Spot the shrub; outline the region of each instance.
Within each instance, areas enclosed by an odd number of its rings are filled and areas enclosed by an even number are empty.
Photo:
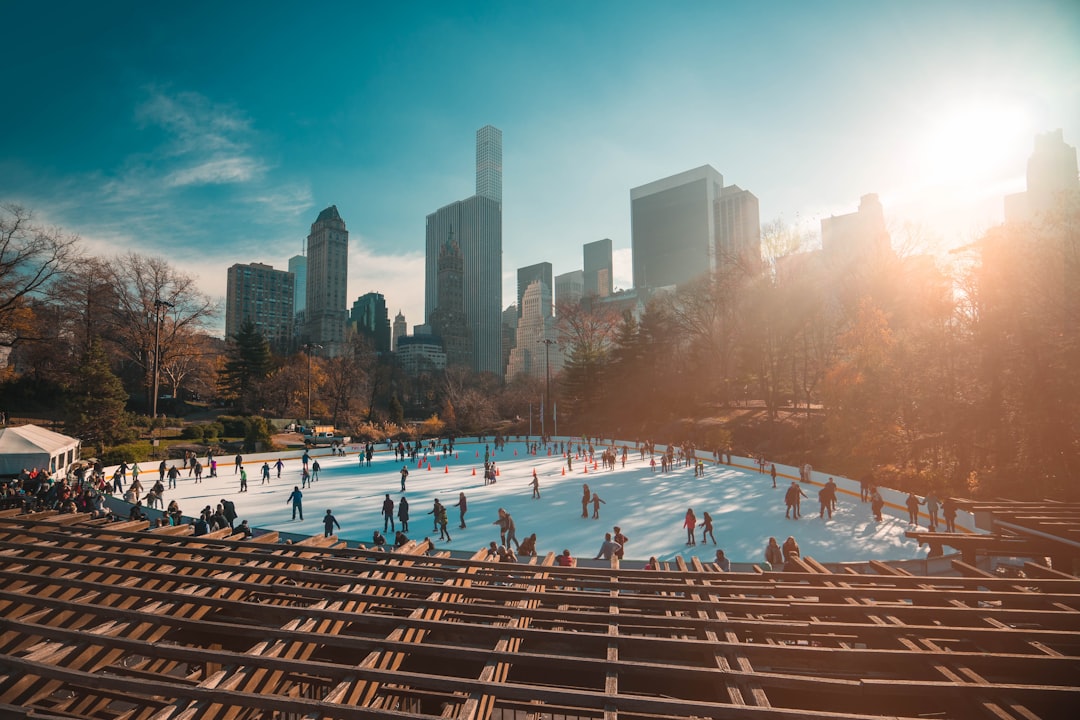
[[[242,416],[221,416],[216,424],[221,430],[218,435],[226,437],[245,437],[247,430],[248,422],[251,418]]]
[[[186,425],[181,432],[181,438],[188,440],[202,440],[204,437],[204,427],[201,425]]]
[[[130,463],[135,462],[146,462],[151,456],[151,446],[149,442],[134,442],[113,446],[108,448],[101,454],[100,458],[104,465],[116,465],[123,461]]]
[[[212,442],[217,440],[221,436],[225,435],[223,424],[220,422],[215,422],[204,425],[204,439]],[[238,436],[243,436],[243,431],[241,431]]]

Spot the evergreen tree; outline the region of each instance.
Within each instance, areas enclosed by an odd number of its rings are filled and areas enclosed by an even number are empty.
[[[238,333],[230,339],[227,358],[219,380],[222,396],[242,411],[250,411],[258,408],[262,381],[268,377],[272,368],[272,357],[268,343],[251,321],[247,321],[241,327]]]
[[[391,396],[388,408],[389,417],[392,422],[400,427],[404,425],[404,409],[396,393]]]
[[[130,426],[129,418],[125,410],[127,395],[120,380],[112,371],[100,341],[95,337],[91,342],[81,363],[76,370],[68,404],[68,429],[86,444],[98,447],[99,451],[103,451],[105,446],[126,440]]]

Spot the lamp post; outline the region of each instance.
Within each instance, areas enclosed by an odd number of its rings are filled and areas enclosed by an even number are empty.
[[[305,350],[308,358],[307,367],[307,415],[306,420],[311,421],[311,389],[312,367],[311,363],[312,351],[316,349],[323,349],[322,345],[314,343],[306,343],[302,346]]]
[[[171,303],[157,298],[154,301],[155,326],[154,349],[152,381],[152,418],[157,419],[157,408],[159,389],[160,347],[160,329],[162,312],[164,308],[171,308],[175,305]]]
[[[550,387],[551,383],[550,362],[550,350],[551,346],[557,344],[557,340],[549,338],[543,338],[537,341],[545,345],[545,361],[546,383],[546,395],[545,404],[551,407],[551,398]],[[542,434],[546,435],[546,430],[544,422],[543,411],[541,415]]]

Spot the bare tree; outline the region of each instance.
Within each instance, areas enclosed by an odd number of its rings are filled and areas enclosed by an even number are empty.
[[[19,321],[28,297],[40,291],[77,256],[78,237],[64,232],[57,228],[48,228],[34,223],[32,213],[20,205],[4,204],[0,206],[0,345],[12,346],[28,328]]]
[[[115,335],[126,358],[143,371],[147,389],[151,387],[155,339],[159,337],[162,368],[185,351],[189,337],[204,330],[208,321],[217,314],[216,304],[196,287],[195,279],[182,273],[163,259],[131,252],[114,258],[111,266],[112,282],[115,293]]]

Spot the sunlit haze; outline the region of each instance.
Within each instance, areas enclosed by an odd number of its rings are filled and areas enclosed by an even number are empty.
[[[0,116],[0,201],[22,203],[42,219],[83,236],[88,252],[109,254],[130,249],[167,257],[215,297],[224,298],[228,266],[259,261],[284,270],[322,208],[335,203],[350,231],[349,298],[381,291],[393,316],[401,308],[410,326],[423,321],[425,215],[473,193],[475,130],[490,123],[503,131],[503,306],[513,302],[517,267],[549,260],[556,275],[582,267],[582,244],[607,237],[614,241],[615,287],[631,287],[629,189],[706,163],[759,198],[762,223],[778,217],[814,229],[821,217],[855,211],[863,194],[878,193],[891,227],[916,226],[951,247],[1002,220],[1002,195],[1021,189],[1034,134],[1062,127],[1069,143],[1080,142],[1080,7],[1076,2],[824,3],[597,3],[410,3],[399,6],[358,3],[7,3],[3,11],[6,109]]]

